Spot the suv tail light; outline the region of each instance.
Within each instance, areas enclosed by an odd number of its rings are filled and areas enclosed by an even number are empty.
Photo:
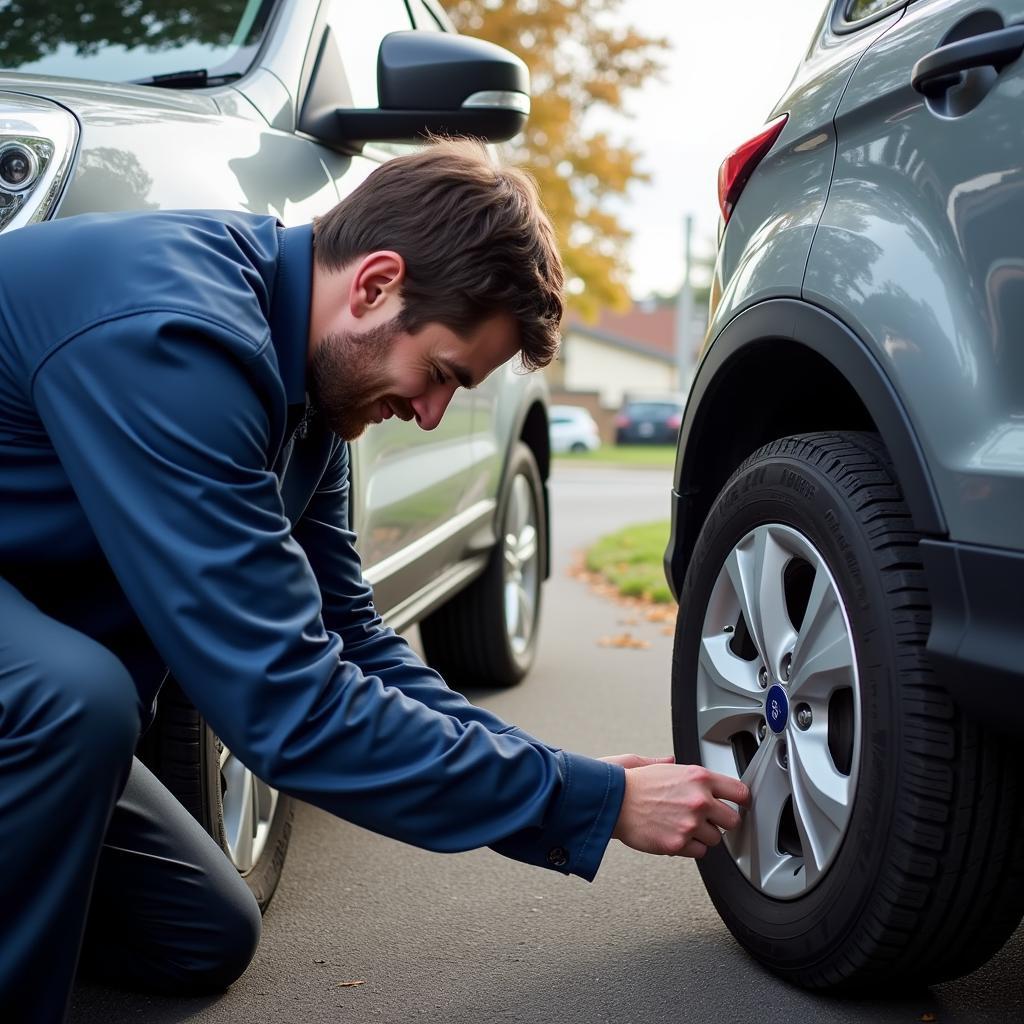
[[[78,140],[78,122],[67,110],[50,101],[25,95],[0,92],[0,232],[46,219],[53,212],[60,197]]]
[[[622,414],[620,414],[615,417],[614,425],[618,428],[628,427],[631,421],[629,417]]]
[[[734,150],[721,164],[718,177],[718,189],[719,201],[724,221],[728,221],[743,189],[757,165],[773,146],[788,119],[788,114],[783,114],[771,122],[757,135]]]
[[[680,430],[682,423],[682,415],[679,413],[675,413],[670,416],[667,421],[667,426],[673,430]]]

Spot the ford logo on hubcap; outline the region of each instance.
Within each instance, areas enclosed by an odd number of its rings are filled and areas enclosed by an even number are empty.
[[[777,682],[767,691],[765,707],[765,718],[768,726],[774,733],[779,734],[784,730],[788,717],[788,701],[784,690]]]

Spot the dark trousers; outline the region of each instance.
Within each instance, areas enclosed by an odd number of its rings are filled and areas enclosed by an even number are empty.
[[[100,644],[48,617],[0,578],[0,1018],[5,1022],[61,1022],[80,960],[83,975],[119,985],[178,994],[220,991],[244,972],[258,944],[261,922],[256,901],[218,846],[133,754],[139,731],[138,700],[134,684],[120,661]]]

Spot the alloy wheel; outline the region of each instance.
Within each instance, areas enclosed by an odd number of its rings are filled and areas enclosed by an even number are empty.
[[[697,673],[697,728],[702,761],[710,769],[742,779],[751,788],[752,804],[738,829],[725,835],[724,846],[745,877],[761,892],[777,899],[793,899],[812,889],[828,870],[846,835],[855,798],[861,739],[859,680],[851,627],[837,584],[818,550],[800,532],[781,524],[765,524],[751,531],[729,552],[715,582],[703,623]]]
[[[523,655],[530,647],[535,626],[539,581],[539,553],[536,503],[526,477],[520,474],[513,479],[506,516],[504,546],[504,587],[505,621],[510,647],[517,657]]]
[[[225,840],[229,857],[236,868],[243,875],[251,871],[258,862],[265,849],[278,800],[278,792],[254,775],[227,747],[223,746],[220,753],[220,766]]]

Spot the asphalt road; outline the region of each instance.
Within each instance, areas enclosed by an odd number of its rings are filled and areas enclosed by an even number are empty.
[[[646,857],[612,843],[594,885],[518,864],[486,851],[450,856],[430,854],[377,837],[306,806],[299,808],[296,831],[279,891],[265,919],[262,945],[248,973],[219,1000],[151,998],[96,987],[77,990],[70,1019],[76,1024],[122,1022],[435,1022],[477,1024],[512,1022],[817,1022],[981,1024],[1024,1021],[1024,928],[987,967],[966,979],[881,1002],[832,1000],[795,990],[763,971],[736,945],[709,903],[693,861]],[[529,679],[514,691],[473,693],[471,697],[546,740],[586,753],[670,753],[668,677],[672,642],[661,624],[649,623],[589,589],[567,573],[575,551],[618,525],[667,517],[668,472],[558,467],[553,481],[555,569],[547,588],[539,659]],[[600,639],[625,632],[650,643],[646,649],[601,648]]]

